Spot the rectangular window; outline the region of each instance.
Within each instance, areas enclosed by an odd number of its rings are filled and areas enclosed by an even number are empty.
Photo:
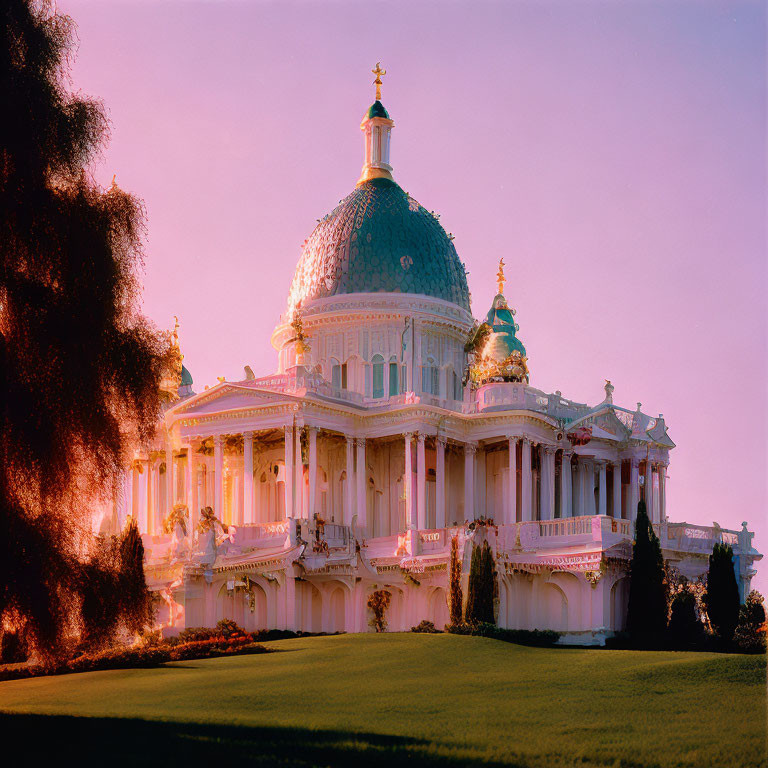
[[[397,363],[389,363],[389,396],[397,396],[399,389],[399,384],[398,367]]]
[[[347,389],[347,363],[341,364],[341,389]]]

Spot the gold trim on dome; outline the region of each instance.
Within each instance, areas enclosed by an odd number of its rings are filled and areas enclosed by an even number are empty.
[[[476,361],[470,368],[470,381],[477,386],[496,381],[503,382],[520,382],[527,383],[529,379],[529,372],[527,364],[527,357],[516,349],[505,359],[501,361],[495,360],[489,356],[480,355]]]

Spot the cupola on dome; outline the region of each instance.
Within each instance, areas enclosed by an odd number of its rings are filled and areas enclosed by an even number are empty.
[[[394,124],[380,100],[381,77],[386,71],[375,68],[377,92],[376,100],[367,111],[361,124],[365,137],[365,160],[361,176],[355,189],[332,211],[322,218],[304,245],[289,294],[288,309],[290,314],[313,300],[343,294],[368,293],[403,293],[429,296],[450,302],[469,312],[470,306],[466,273],[450,237],[440,224],[437,216],[423,207],[392,180],[389,152],[391,130]]]

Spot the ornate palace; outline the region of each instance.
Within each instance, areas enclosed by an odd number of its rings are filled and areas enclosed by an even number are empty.
[[[746,522],[740,531],[670,521],[667,500],[668,469],[673,445],[663,416],[617,405],[610,381],[595,406],[534,388],[526,348],[505,291],[504,264],[499,267],[498,290],[482,323],[473,320],[465,268],[439,219],[393,181],[389,144],[394,123],[380,99],[381,71],[377,65],[377,97],[361,121],[366,153],[360,178],[352,192],[321,220],[305,243],[287,299],[287,310],[271,336],[278,362],[274,374],[256,378],[248,367],[242,381],[224,381],[195,394],[189,372],[180,365],[164,384],[170,398],[153,443],[137,453],[123,477],[118,498],[101,522],[103,531],[122,527],[129,515],[137,519],[144,538],[148,579],[164,600],[159,620],[169,629],[212,624],[229,617],[248,629],[279,628],[308,631],[370,632],[367,599],[376,588],[390,591],[389,630],[405,630],[427,618],[441,628],[448,620],[447,592],[450,543],[456,536],[467,579],[471,542],[481,536],[490,542],[496,559],[499,587],[498,624],[511,628],[559,630],[568,642],[596,643],[623,627],[628,591],[627,569],[638,500],[644,498],[667,560],[692,580],[704,574],[713,544],[721,540],[735,547],[740,588],[745,595],[758,558]]]

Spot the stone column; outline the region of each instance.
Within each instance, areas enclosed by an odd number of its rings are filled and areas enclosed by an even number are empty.
[[[622,465],[620,460],[613,462],[613,516],[617,519],[622,519],[622,490],[621,477]]]
[[[531,445],[529,437],[523,437],[522,442],[522,452],[521,456],[522,468],[522,473],[521,477],[522,487],[521,491],[522,521],[530,521],[533,519],[532,502],[532,486],[531,463]]]
[[[224,507],[223,503],[224,493],[223,446],[223,437],[215,434],[214,440],[214,512],[219,519],[223,521]]]
[[[464,447],[465,455],[464,496],[464,518],[466,522],[470,522],[475,519],[474,508],[474,486],[475,464],[475,456],[477,449],[477,444],[465,443]]]
[[[184,469],[184,503],[186,504],[188,512],[188,535],[191,539],[196,526],[196,520],[194,519],[195,511],[195,505],[193,501],[194,469],[193,463],[194,459],[193,448],[191,444],[187,446],[186,459]]]
[[[162,511],[160,503],[160,462],[159,459],[155,461],[150,460],[150,464],[151,472],[150,476],[151,480],[150,501],[149,527],[151,535],[159,535],[162,531]]]
[[[649,456],[646,461],[645,484],[645,498],[648,515],[651,522],[658,522],[655,514],[654,505],[654,493],[653,470],[653,463]]]
[[[603,516],[607,515],[607,463],[604,459],[597,462],[599,470],[599,482],[598,505],[598,514]]]
[[[628,518],[634,522],[637,517],[637,508],[639,500],[639,463],[638,459],[634,457],[630,459],[630,508]]]
[[[346,477],[344,507],[343,522],[346,525],[351,525],[353,514],[353,503],[355,483],[354,460],[354,438],[350,436],[346,436]]]
[[[594,471],[588,466],[588,462],[583,457],[579,457],[579,513],[582,517],[595,514],[594,506],[593,483],[589,483],[589,474]]]
[[[138,460],[135,463],[138,474],[138,485],[137,512],[139,532],[143,534],[149,533],[149,487],[150,461]]]
[[[284,486],[285,496],[285,517],[290,518],[294,516],[294,509],[293,505],[294,493],[293,489],[294,471],[294,438],[293,425],[286,425],[284,428],[284,452],[285,474]]]
[[[404,436],[405,443],[404,448],[404,456],[405,460],[404,471],[405,513],[406,525],[407,529],[415,532],[417,529],[417,521],[414,513],[413,496],[412,457],[412,433],[405,433]]]
[[[171,445],[166,442],[165,451],[165,457],[166,471],[165,475],[166,503],[165,516],[169,515],[172,510],[175,503],[174,472],[174,463],[173,450]]]
[[[517,466],[516,453],[517,439],[509,435],[508,440],[508,445],[509,449],[508,462],[507,494],[504,519],[500,522],[513,525],[516,521],[516,516],[517,484],[516,480],[517,474]]]
[[[318,431],[317,427],[312,426],[308,426],[309,472],[309,507],[308,511],[309,519],[312,520],[316,511],[317,468],[317,435]]]
[[[561,483],[561,518],[568,518],[573,516],[572,491],[572,477],[571,462],[572,452],[563,449],[560,481]]]
[[[244,456],[243,471],[243,524],[250,525],[254,523],[254,492],[253,473],[254,469],[253,436],[253,432],[247,430],[243,435]]]
[[[541,481],[542,493],[541,520],[547,520],[554,519],[554,500],[555,458],[555,448],[549,446],[543,447],[542,476],[542,483]]]
[[[422,530],[426,529],[426,473],[425,448],[425,436],[422,432],[417,435],[417,515],[418,529]]]
[[[366,482],[367,478],[366,463],[366,440],[359,437],[356,441],[357,456],[356,467],[357,509],[357,525],[359,529],[365,530],[367,526]]]
[[[666,473],[668,464],[658,464],[659,480],[659,495],[660,517],[660,522],[666,522],[667,518],[666,511]]]
[[[445,483],[445,455],[446,437],[438,436],[436,440],[436,528],[444,528],[446,524],[446,506]]]
[[[303,494],[304,490],[302,452],[301,447],[301,438],[303,427],[296,425],[294,441],[294,481],[293,488],[294,492],[293,511],[293,516],[300,519],[303,515]]]

